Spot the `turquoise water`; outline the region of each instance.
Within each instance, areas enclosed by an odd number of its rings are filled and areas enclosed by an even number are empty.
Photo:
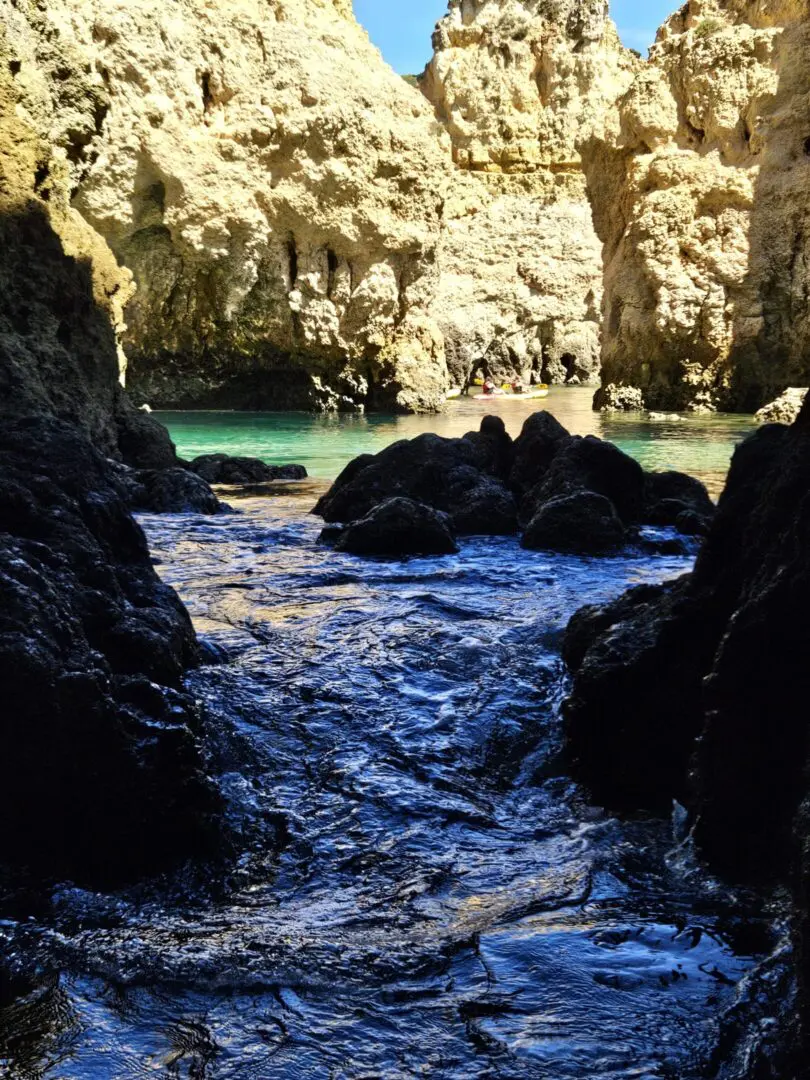
[[[517,435],[527,416],[543,408],[552,412],[574,434],[595,434],[614,442],[650,469],[677,468],[701,477],[715,495],[720,491],[735,444],[753,428],[753,418],[737,415],[689,416],[677,421],[655,421],[638,414],[603,415],[591,411],[592,390],[585,388],[558,388],[544,401],[527,402],[498,400],[482,403],[469,399],[450,403],[446,414],[425,416],[345,415],[319,415],[304,413],[252,413],[170,412],[154,414],[169,428],[182,456],[188,458],[207,453],[220,452],[258,457],[271,464],[302,463],[314,478],[333,479],[348,461],[362,453],[375,453],[397,440],[431,431],[451,438],[477,428],[487,412],[501,414],[511,434]]]

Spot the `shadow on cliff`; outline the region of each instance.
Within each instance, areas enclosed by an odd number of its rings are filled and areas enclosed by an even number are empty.
[[[135,880],[212,849],[217,826],[218,795],[203,769],[196,704],[183,693],[183,673],[199,659],[192,623],[176,594],[155,574],[143,532],[132,517],[119,471],[108,459],[175,463],[176,456],[167,431],[132,408],[119,385],[115,332],[94,291],[92,263],[66,255],[44,204],[33,200],[25,208],[0,216],[0,751],[0,864],[47,878],[60,877],[105,885]]]
[[[807,386],[810,382],[810,141],[810,79],[807,72],[810,59],[810,24],[795,13],[785,26],[777,46],[776,64],[779,75],[777,90],[764,111],[764,142],[750,221],[750,249],[748,273],[741,294],[747,299],[739,305],[734,318],[734,339],[730,360],[733,398],[742,411],[753,411],[776,397],[789,386]]]
[[[48,414],[76,425],[102,453],[142,468],[165,468],[176,464],[176,454],[166,429],[133,407],[120,386],[117,341],[108,313],[96,301],[91,260],[68,256],[43,204],[33,199],[26,208],[0,215],[0,417]]]

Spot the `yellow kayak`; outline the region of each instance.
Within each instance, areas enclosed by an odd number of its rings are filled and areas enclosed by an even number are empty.
[[[548,386],[536,386],[522,393],[506,392],[487,394],[482,393],[471,395],[474,400],[478,401],[482,400],[493,401],[524,401],[545,398],[549,396],[549,390]]]

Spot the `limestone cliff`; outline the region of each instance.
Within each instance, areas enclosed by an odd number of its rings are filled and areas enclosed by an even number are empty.
[[[602,282],[601,244],[594,231],[578,145],[586,136],[612,137],[605,124],[617,121],[611,106],[627,89],[640,61],[620,44],[603,0],[451,0],[449,14],[439,23],[434,39],[435,53],[421,84],[450,135],[457,176],[446,206],[446,227],[440,251],[440,283],[433,310],[445,336],[449,363],[456,380],[481,361],[495,375],[518,371],[553,381],[590,381],[598,377]]]
[[[585,157],[597,228],[606,245],[602,403],[630,401],[656,408],[721,408],[752,411],[791,385],[807,385],[810,336],[808,207],[810,203],[810,30],[807,5],[799,0],[690,0],[660,31],[649,62],[619,104],[620,137],[614,142],[596,138],[586,147]],[[626,394],[625,387],[640,387],[641,397]]]
[[[348,0],[141,0],[137,5],[120,0],[0,0],[0,15],[6,24],[22,109],[69,177],[72,204],[132,272],[138,290],[126,309],[125,347],[130,388],[154,404],[178,405],[432,408],[444,400],[447,378],[442,337],[426,312],[436,281],[436,257],[448,156],[428,102],[387,67],[354,20]]]

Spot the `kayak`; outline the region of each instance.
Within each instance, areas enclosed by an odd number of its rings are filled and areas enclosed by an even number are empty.
[[[478,401],[482,400],[491,401],[522,401],[546,398],[549,394],[549,388],[539,386],[523,393],[478,394],[472,395],[472,399]]]
[[[446,394],[446,400],[452,400],[458,398],[462,395],[463,391],[459,386],[450,390]]]

